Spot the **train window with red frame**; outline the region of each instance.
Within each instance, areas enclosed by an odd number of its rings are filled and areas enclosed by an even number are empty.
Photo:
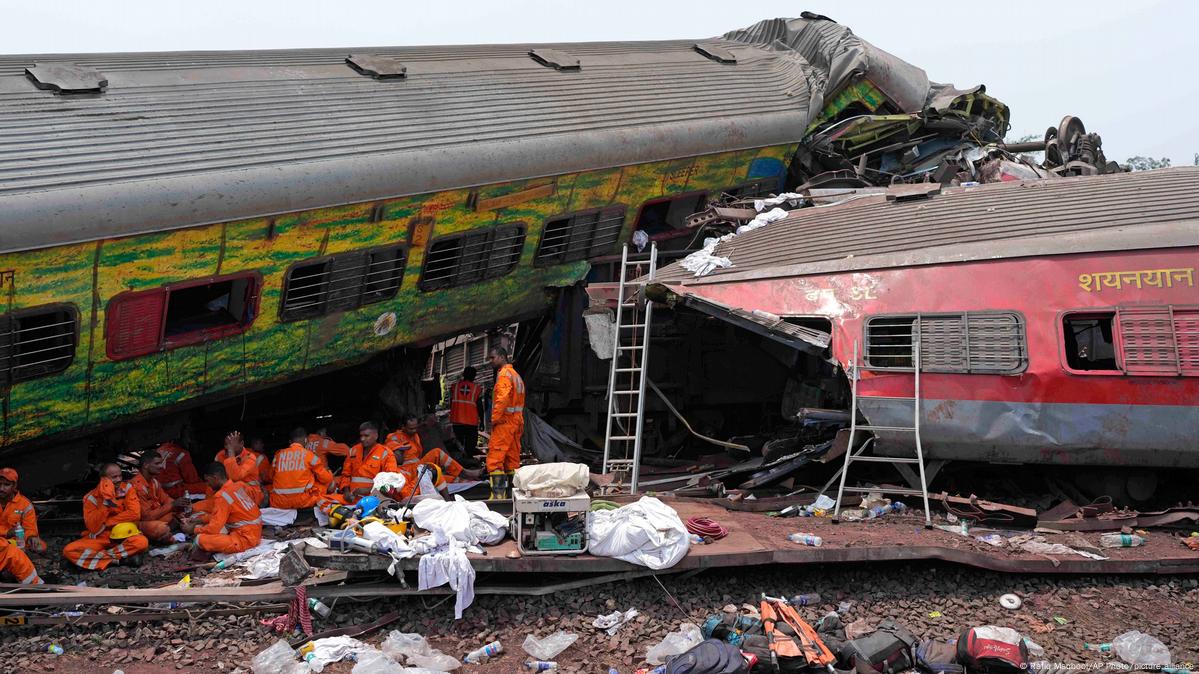
[[[260,275],[251,273],[175,284],[151,290],[122,293],[110,300],[106,313],[106,350],[111,360],[122,360],[182,346],[210,341],[244,332],[256,317]]]
[[[1133,376],[1199,376],[1199,306],[1151,305],[1132,305],[1101,312],[1082,312],[1065,314],[1062,319],[1066,367],[1074,372],[1117,374]]]
[[[925,372],[1011,375],[1024,371],[1028,363],[1024,317],[1016,312],[994,311],[872,316],[866,320],[864,354],[867,368],[874,370],[910,370],[914,367],[915,345],[919,343],[920,369]]]

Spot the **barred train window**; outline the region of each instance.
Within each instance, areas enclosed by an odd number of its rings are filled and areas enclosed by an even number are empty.
[[[866,324],[865,366],[871,369],[912,369],[914,356],[913,343],[918,337],[920,344],[921,370],[930,372],[1010,374],[1022,371],[1027,365],[1027,351],[1024,320],[1019,314],[1005,312],[966,312],[946,314],[929,314],[871,317]]]
[[[582,260],[612,252],[619,239],[624,223],[626,210],[623,205],[606,208],[582,211],[551,219],[545,223],[535,263],[540,265],[561,263]]]
[[[17,311],[0,315],[0,386],[7,386],[17,382],[45,376],[63,371],[72,363],[76,348],[78,316],[74,307],[69,305],[53,305],[44,307]]]
[[[499,277],[509,273],[519,262],[525,239],[524,223],[514,223],[479,231],[439,238],[433,241],[428,249],[419,286],[422,291],[427,291],[465,285]]]
[[[365,305],[387,300],[395,297],[401,285],[406,261],[406,249],[402,246],[391,246],[382,248],[342,253],[296,264],[289,271],[285,280],[280,313],[280,321],[295,321],[358,308]]]
[[[1070,313],[1062,317],[1066,365],[1070,370],[1133,376],[1199,376],[1199,306],[1155,305],[1121,307],[1113,310]]]

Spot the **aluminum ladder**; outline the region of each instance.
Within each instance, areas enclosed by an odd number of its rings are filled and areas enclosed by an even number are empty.
[[[914,391],[912,396],[858,396],[858,386],[862,365],[859,352],[859,344],[855,339],[851,369],[851,424],[845,458],[841,471],[833,522],[839,521],[844,492],[861,493],[878,492],[878,488],[845,486],[851,464],[857,462],[892,463],[897,469],[904,464],[916,464],[918,469],[920,489],[910,488],[886,489],[887,493],[916,496],[922,495],[925,515],[925,528],[931,528],[932,524],[921,436],[921,362],[919,333],[914,331],[912,342],[912,352],[914,376]],[[897,401],[912,403],[913,409],[913,426],[877,426],[858,423],[858,406],[861,399]],[[855,440],[859,431],[910,433],[914,435],[915,457],[892,457],[868,455],[864,452],[874,443],[868,441],[855,453]]]
[[[622,253],[609,381],[603,466],[603,474],[614,474],[614,479],[605,489],[606,493],[637,493],[644,417],[644,402],[647,377],[649,332],[652,319],[653,305],[644,295],[644,289],[655,277],[657,265],[657,243],[651,243],[647,273],[642,273],[646,268],[647,260],[629,260],[629,245],[625,245]]]

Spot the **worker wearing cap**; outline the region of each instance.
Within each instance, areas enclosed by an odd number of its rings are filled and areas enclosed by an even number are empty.
[[[511,477],[520,464],[521,439],[524,427],[525,386],[523,380],[510,363],[508,351],[502,347],[495,347],[490,350],[489,361],[497,371],[493,395],[492,428],[486,461],[486,465],[492,485],[492,498],[507,498]]]
[[[203,472],[206,483],[214,493],[214,507],[211,513],[199,515],[203,522],[187,521],[181,526],[186,534],[195,534],[195,545],[206,552],[231,554],[244,551],[258,546],[262,538],[262,522],[260,510],[246,485],[229,479],[224,464],[214,462]]]
[[[445,481],[452,482],[462,478],[470,480],[477,479],[480,475],[479,471],[466,470],[440,447],[434,447],[425,452],[419,432],[419,423],[416,415],[407,415],[401,428],[388,436],[387,441],[394,449],[400,467],[418,464],[432,464],[438,466]]]
[[[18,489],[18,472],[11,468],[1,468],[0,473],[0,538],[13,538],[18,525],[24,530],[25,549],[38,554],[46,553],[46,545],[39,535],[36,513],[32,504]]]
[[[228,479],[245,484],[257,503],[261,504],[273,478],[271,461],[263,454],[244,444],[243,437],[239,431],[234,431],[226,436],[223,449],[217,453],[214,460],[225,466]]]
[[[336,441],[330,438],[326,428],[322,427],[312,434],[309,434],[306,443],[307,447],[312,450],[326,467],[328,467],[328,458],[331,456],[341,457],[343,460],[349,454],[350,446]]]
[[[273,484],[270,492],[269,503],[272,508],[289,509],[311,508],[325,495],[333,479],[332,474],[315,452],[307,447],[308,433],[302,428],[295,428],[290,435],[291,443],[288,447],[277,452],[272,462]]]
[[[149,548],[149,542],[135,524],[140,518],[140,506],[136,493],[125,483],[121,483],[121,472],[118,464],[108,463],[101,466],[101,475],[98,486],[86,494],[83,500],[83,514],[86,528],[82,538],[66,545],[63,551],[64,556],[79,567],[90,570],[104,570],[111,564],[139,564],[143,553]]]
[[[462,373],[462,379],[454,384],[451,389],[450,421],[455,436],[461,444],[466,455],[471,456],[478,448],[478,432],[481,415],[482,387],[474,381],[478,373],[473,366],[467,366]]]
[[[164,469],[158,478],[164,489],[172,498],[178,499],[187,493],[205,494],[206,488],[195,468],[190,453],[178,443],[173,441],[168,441],[160,445],[157,450],[164,457]]]
[[[138,528],[147,539],[155,543],[169,543],[171,539],[171,523],[174,518],[173,501],[162,487],[157,478],[166,463],[158,452],[144,452],[139,459],[138,472],[129,482],[129,486],[138,499],[140,514],[140,518],[137,523]]]
[[[39,585],[44,584],[34,565],[24,550],[11,543],[5,538],[0,538],[0,578],[10,579],[16,583],[24,585]]]

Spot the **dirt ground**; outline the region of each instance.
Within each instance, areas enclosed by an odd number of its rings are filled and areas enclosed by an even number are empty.
[[[813,622],[843,601],[851,602],[841,618],[847,624],[860,619],[872,624],[891,616],[923,637],[952,636],[969,626],[995,624],[1014,627],[1045,648],[1048,661],[1087,671],[1116,671],[1116,662],[1083,650],[1083,642],[1104,642],[1127,630],[1138,629],[1154,635],[1168,645],[1177,665],[1199,662],[1199,578],[1192,576],[1037,576],[1007,575],[936,563],[894,563],[829,567],[807,566],[708,571],[688,578],[660,575],[661,586],[652,577],[543,597],[478,596],[461,621],[453,620],[453,603],[446,598],[386,599],[352,602],[342,599],[334,607],[334,625],[318,623],[317,629],[368,622],[392,610],[405,612],[405,617],[366,640],[377,645],[391,629],[423,633],[437,647],[456,658],[492,639],[500,639],[507,652],[483,666],[466,665],[459,671],[493,674],[517,672],[526,656],[519,646],[530,632],[543,637],[561,628],[581,635],[578,641],[558,658],[562,673],[606,673],[610,666],[625,674],[644,664],[646,650],[685,621],[698,624],[727,605],[755,604],[758,594],[786,595],[819,592],[823,605],[800,609],[805,618]],[[230,617],[161,624],[14,629],[0,635],[0,672],[110,674],[118,668],[127,674],[162,674],[179,671],[228,674],[248,671],[251,658],[275,640],[253,617]],[[590,625],[598,613],[637,608],[642,614],[611,638]],[[1023,608],[1011,612],[999,606],[998,596],[1012,591],[1024,599]],[[55,658],[45,652],[49,643],[61,644],[66,654]],[[350,673],[351,663],[341,663],[325,669],[336,674]]]

